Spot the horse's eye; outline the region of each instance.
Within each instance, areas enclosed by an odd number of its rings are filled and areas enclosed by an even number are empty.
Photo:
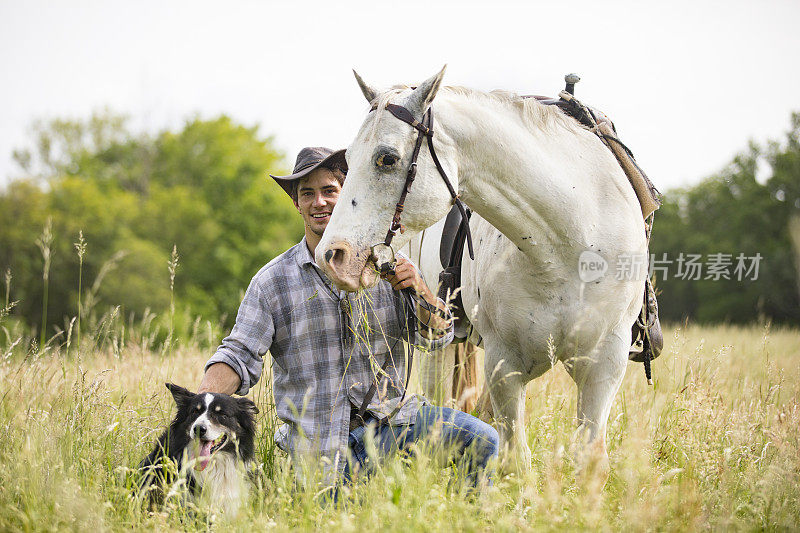
[[[397,160],[395,156],[387,154],[383,154],[378,157],[375,164],[379,167],[387,167],[391,166],[395,164]]]

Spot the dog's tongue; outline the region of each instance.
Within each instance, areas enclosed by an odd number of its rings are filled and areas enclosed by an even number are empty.
[[[195,464],[195,470],[201,471],[205,469],[208,465],[210,461],[211,455],[211,449],[214,441],[201,441],[201,445],[198,458]]]

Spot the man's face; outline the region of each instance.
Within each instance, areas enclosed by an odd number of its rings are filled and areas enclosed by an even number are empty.
[[[307,229],[321,237],[329,221],[333,209],[338,199],[341,187],[333,171],[323,168],[318,168],[299,181],[298,188],[298,198],[295,205],[303,218]]]

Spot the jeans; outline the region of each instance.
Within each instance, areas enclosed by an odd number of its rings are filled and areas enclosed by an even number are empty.
[[[414,424],[397,426],[386,425],[376,429],[376,421],[368,420],[366,424],[351,431],[349,435],[349,447],[353,460],[346,465],[344,473],[344,482],[349,483],[355,473],[364,472],[368,475],[375,469],[367,449],[368,432],[373,436],[372,441],[379,457],[398,452],[409,452],[413,444],[418,443],[430,446],[435,450],[442,450],[448,453],[448,458],[460,462],[465,470],[464,474],[472,487],[476,486],[482,474],[486,474],[488,483],[491,484],[491,473],[487,468],[498,455],[498,433],[493,427],[475,417],[460,411],[444,407],[421,405]]]

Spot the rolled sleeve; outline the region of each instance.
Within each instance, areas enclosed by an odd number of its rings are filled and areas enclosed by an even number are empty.
[[[416,343],[417,345],[430,351],[441,350],[450,344],[454,338],[454,326],[452,314],[449,308],[440,297],[437,299],[447,311],[447,317],[449,324],[446,334],[438,338],[429,338],[424,335],[422,327],[418,327],[416,333]]]
[[[440,350],[444,348],[452,342],[454,338],[454,323],[451,311],[449,307],[442,299],[437,297],[438,302],[442,303],[442,308],[446,310],[448,316],[449,326],[446,334],[438,338],[430,339],[423,334],[422,324],[418,325],[415,335],[415,345],[421,348],[431,351]],[[415,268],[422,278],[423,283],[427,284],[427,280],[422,272],[409,256],[402,252],[397,251],[397,255],[407,260]]]
[[[274,324],[265,293],[256,277],[252,281],[246,292],[239,309],[235,325],[228,336],[224,339],[214,355],[206,363],[205,369],[216,363],[224,363],[231,367],[238,375],[241,383],[236,394],[245,395],[259,381],[263,367],[263,356],[270,347],[274,333]]]

